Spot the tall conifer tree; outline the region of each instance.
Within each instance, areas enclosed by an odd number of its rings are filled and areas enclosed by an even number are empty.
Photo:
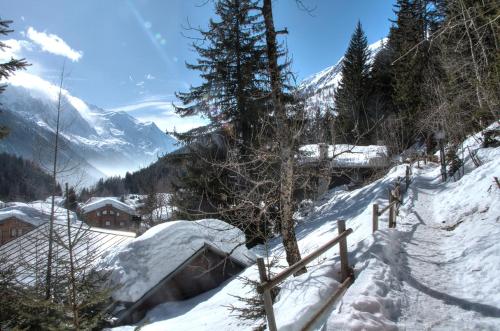
[[[362,138],[366,131],[369,123],[367,111],[367,95],[370,66],[368,62],[370,55],[366,36],[363,30],[360,22],[358,22],[350,42],[342,63],[342,79],[336,92],[336,107],[339,114],[339,123],[338,128],[345,136],[347,142],[354,143]]]
[[[389,46],[393,56],[392,69],[393,87],[394,91],[393,98],[398,115],[402,121],[404,129],[404,140],[403,144],[406,146],[410,145],[416,137],[418,117],[425,108],[424,86],[425,78],[427,56],[424,50],[427,46],[425,39],[427,34],[425,16],[426,18],[426,6],[423,0],[398,0],[395,6],[395,12],[397,17],[389,33]]]
[[[243,145],[251,145],[253,133],[258,126],[260,109],[259,104],[263,96],[261,92],[264,87],[263,73],[265,69],[262,23],[254,10],[256,6],[256,2],[252,0],[221,0],[216,3],[215,11],[220,20],[210,20],[208,31],[200,31],[205,42],[201,44],[196,42],[192,45],[200,57],[195,64],[187,64],[188,68],[200,72],[204,83],[195,87],[191,87],[189,91],[177,93],[177,97],[182,101],[184,106],[177,108],[177,112],[183,116],[198,114],[208,117],[217,128],[226,123],[233,124],[238,137],[243,141]]]

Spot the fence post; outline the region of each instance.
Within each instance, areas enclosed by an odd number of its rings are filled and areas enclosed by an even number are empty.
[[[347,240],[345,236],[344,238],[340,240],[339,245],[339,249],[341,264],[341,280],[342,282],[346,280],[349,276],[349,267],[348,263],[347,246]],[[345,220],[338,220],[338,233],[339,235],[343,233],[346,229]]]
[[[406,168],[406,188],[405,186],[406,191],[408,191],[410,180],[410,168],[408,165]]]
[[[271,293],[270,294],[271,289],[267,289],[262,293],[263,298],[265,311],[269,329],[271,331],[277,331],[277,328],[274,313],[272,300]],[[265,264],[263,258],[258,258],[257,261],[261,283],[267,282],[268,278],[267,277]]]
[[[391,228],[393,227],[394,217],[394,205],[391,205],[389,209],[389,220],[388,224],[389,228]],[[392,204],[393,200],[393,198],[391,190],[389,188],[389,204]]]
[[[379,208],[378,204],[373,204],[373,208],[372,223],[373,233],[378,230],[378,218]]]

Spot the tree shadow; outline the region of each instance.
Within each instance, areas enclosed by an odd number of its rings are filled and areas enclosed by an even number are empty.
[[[426,224],[418,212],[414,211],[413,212],[419,222],[420,223],[414,225],[411,230],[404,235],[406,245],[402,247],[405,253],[406,254],[401,254],[402,262],[400,272],[403,281],[415,289],[443,302],[449,305],[457,306],[464,310],[476,312],[485,317],[500,317],[500,308],[493,306],[464,299],[445,293],[441,292],[430,287],[413,277],[408,258],[409,255],[405,248],[411,241],[418,227]],[[436,263],[420,259],[422,262],[429,263]]]

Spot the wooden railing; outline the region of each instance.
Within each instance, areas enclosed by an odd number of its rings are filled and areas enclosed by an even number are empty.
[[[389,220],[388,224],[389,228],[394,228],[396,225],[396,217],[399,207],[403,202],[403,192],[401,191],[401,187],[402,179],[398,179],[395,184],[395,188],[393,190],[389,190],[388,205],[380,210],[378,204],[373,204],[372,221],[372,228],[373,232],[378,231],[378,222],[379,218],[384,212],[389,211]],[[407,165],[406,169],[405,180],[405,186],[404,191],[407,192],[411,179],[411,167]]]
[[[322,307],[306,324],[302,330],[308,330],[326,310],[343,292],[354,281],[353,269],[348,265],[347,244],[347,236],[353,232],[352,228],[346,229],[345,220],[338,220],[338,236],[337,236],[291,266],[283,270],[272,278],[268,278],[263,258],[258,258],[257,261],[261,283],[257,286],[257,290],[263,297],[265,311],[269,330],[273,331],[277,330],[271,293],[272,289],[282,282],[287,278],[305,267],[309,263],[322,254],[337,244],[339,244],[340,259],[341,265],[341,279],[342,283],[337,290],[327,299]]]

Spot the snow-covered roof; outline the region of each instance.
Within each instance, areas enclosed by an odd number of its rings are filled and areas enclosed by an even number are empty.
[[[37,270],[46,263],[48,246],[49,222],[45,223],[24,235],[8,242],[0,247],[0,259],[5,259],[5,264],[1,264],[0,268],[11,266],[15,266],[17,281],[24,284],[32,284],[35,280]],[[77,264],[94,265],[105,252],[128,242],[135,238],[135,233],[90,227],[84,223],[79,222],[70,224],[71,238],[78,238],[77,243],[74,250],[75,254],[75,260]],[[56,222],[53,227],[54,233],[54,250],[56,258],[63,260],[68,258],[68,252],[66,248],[68,244],[68,228],[66,224]]]
[[[389,154],[386,146],[378,145],[372,145],[364,146],[345,144],[337,144],[333,145],[328,145],[328,150],[327,157],[330,161],[330,166],[340,168],[357,167],[380,167],[389,165]],[[300,146],[301,159],[305,161],[315,161],[319,160],[320,154],[320,144],[312,144],[308,145]]]
[[[89,203],[85,204],[81,209],[83,213],[87,213],[98,209],[106,206],[107,205],[111,205],[115,208],[132,215],[136,215],[136,211],[133,208],[126,204],[113,197],[104,197],[100,198],[92,198]]]
[[[253,254],[245,248],[245,237],[242,231],[224,222],[214,219],[206,219],[197,221],[176,221],[160,224],[150,229],[141,236],[130,242],[119,250],[111,252],[102,262],[103,269],[111,270],[111,283],[120,285],[113,294],[114,300],[126,302],[135,302],[165,277],[174,271],[195,253],[206,244],[210,245],[228,254],[233,258],[245,265],[249,264],[254,258]]]
[[[45,214],[39,210],[32,207],[26,204],[19,204],[12,206],[0,209],[0,223],[1,223],[10,218],[14,217],[17,219],[30,224],[36,227],[48,221],[50,217],[49,215]]]

